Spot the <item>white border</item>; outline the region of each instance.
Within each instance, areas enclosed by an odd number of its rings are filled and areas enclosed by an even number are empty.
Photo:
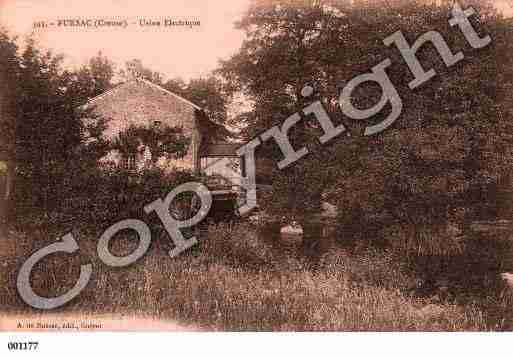
[[[305,333],[161,333],[52,333],[0,334],[0,357],[27,357],[88,359],[95,358],[186,358],[232,358],[243,359],[306,358],[310,359],[325,358],[406,358],[410,359],[463,358],[510,357],[513,334],[463,333],[450,334],[440,333]],[[8,351],[7,346],[9,341],[39,341],[39,350],[34,352]]]

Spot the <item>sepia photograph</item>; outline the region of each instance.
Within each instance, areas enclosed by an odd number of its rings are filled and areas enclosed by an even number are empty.
[[[230,0],[224,1],[0,0],[0,333],[160,332],[429,333],[466,332],[513,332],[513,0]],[[39,341],[7,341],[8,353],[39,350]]]

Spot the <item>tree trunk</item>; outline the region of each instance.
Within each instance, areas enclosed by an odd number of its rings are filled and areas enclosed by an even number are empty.
[[[0,234],[5,236],[6,229],[8,224],[13,218],[12,193],[13,195],[14,186],[15,168],[14,161],[10,160],[7,163],[7,169],[3,183],[2,193],[0,193]]]

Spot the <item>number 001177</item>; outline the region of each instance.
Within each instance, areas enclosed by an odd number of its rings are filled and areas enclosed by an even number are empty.
[[[29,350],[29,351],[38,349],[39,343],[37,342],[9,342],[8,345],[8,350],[20,350],[25,351]]]

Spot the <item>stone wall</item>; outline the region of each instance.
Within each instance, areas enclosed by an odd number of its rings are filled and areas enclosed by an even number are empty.
[[[164,125],[183,128],[184,134],[192,140],[187,154],[184,158],[177,160],[159,159],[159,166],[170,169],[177,167],[193,169],[196,167],[200,137],[199,129],[196,125],[195,112],[197,107],[155,85],[143,80],[132,80],[92,100],[87,106],[93,109],[96,114],[101,116],[108,121],[108,127],[104,134],[106,138],[113,139],[122,131],[126,129],[131,125],[148,125],[158,120]],[[107,159],[114,160],[120,157],[115,154],[110,154]]]

